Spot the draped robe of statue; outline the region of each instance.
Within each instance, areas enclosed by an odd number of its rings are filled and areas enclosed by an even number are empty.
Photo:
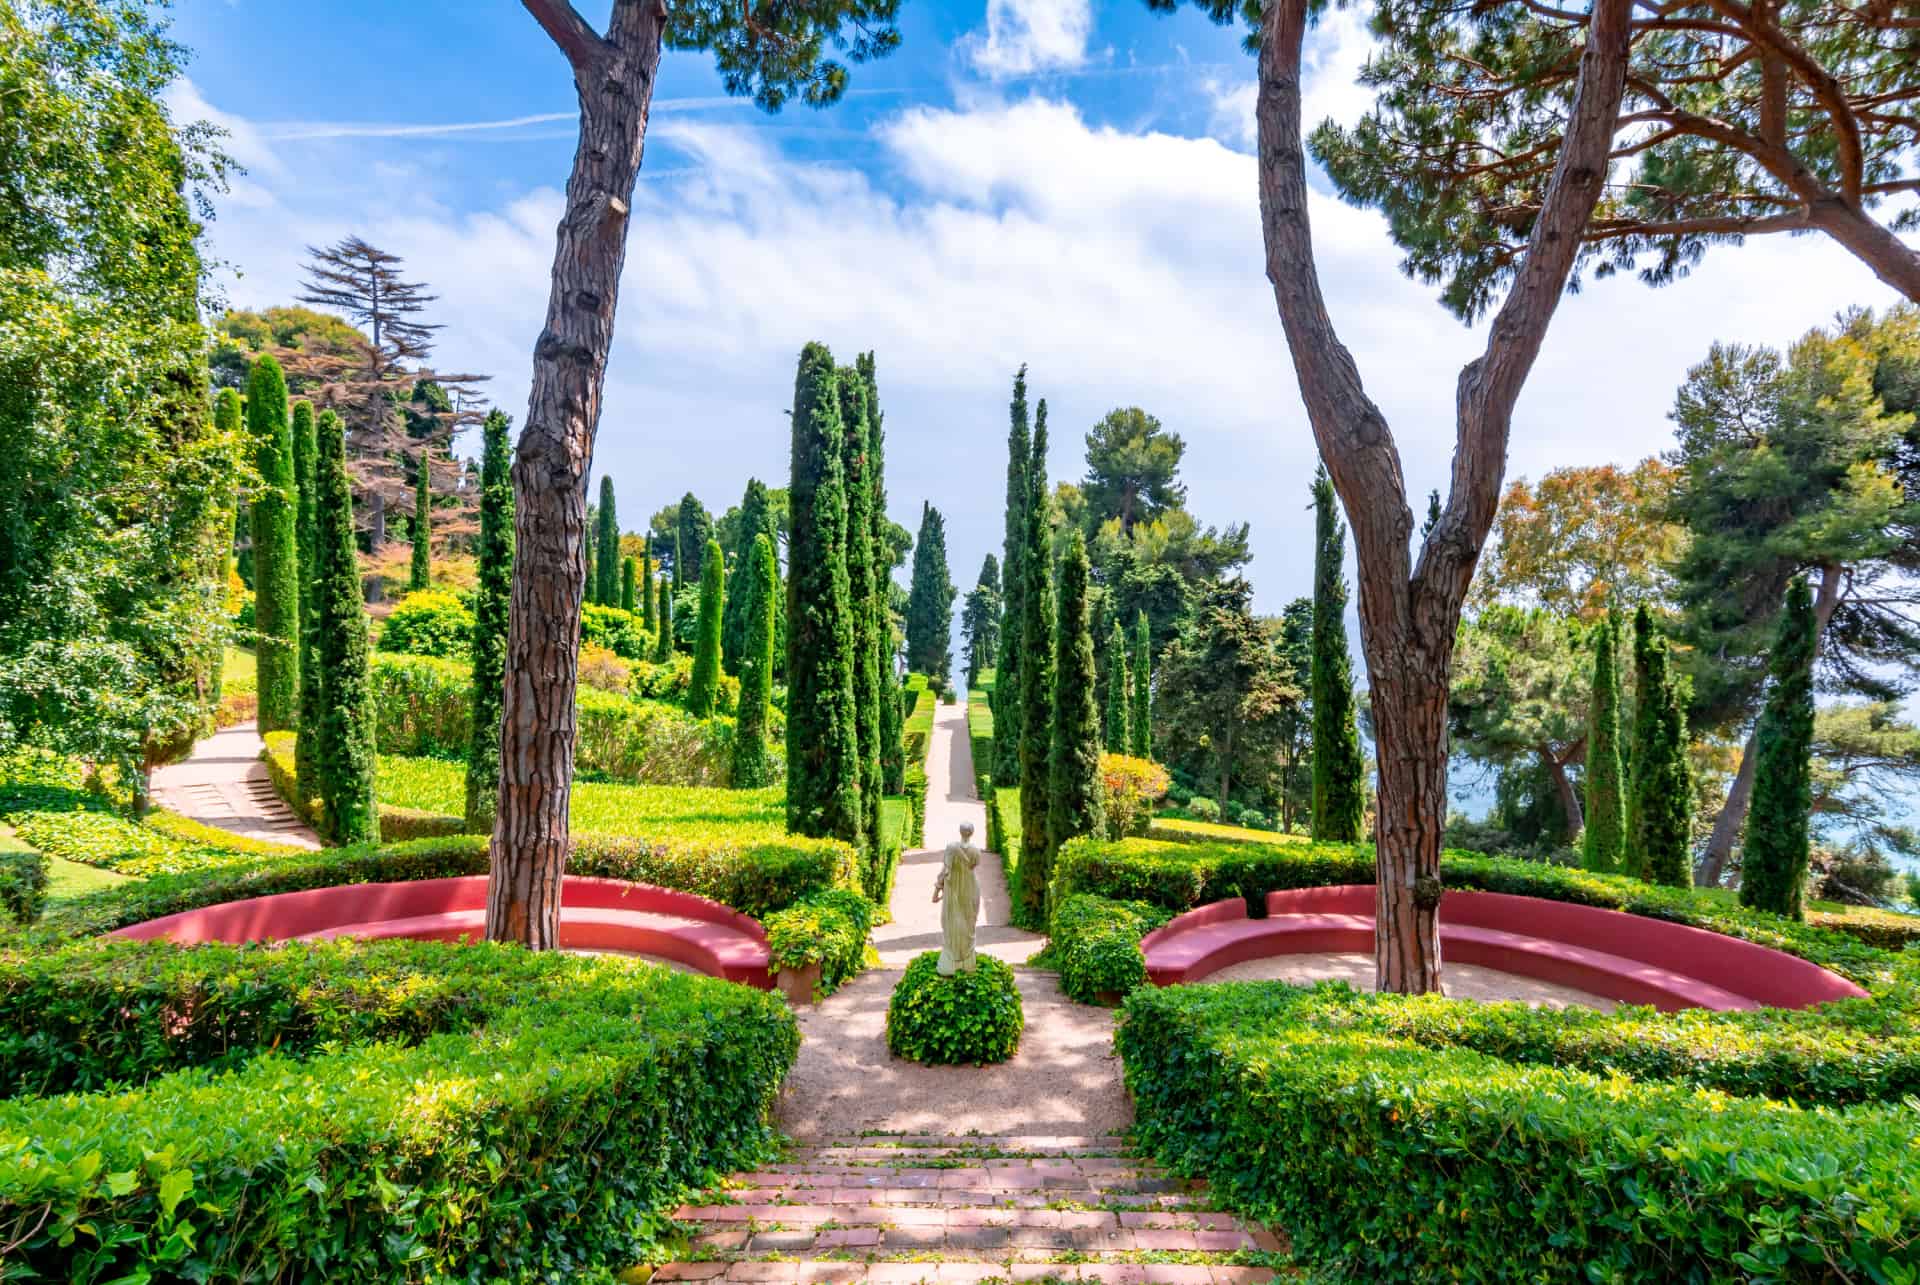
[[[942,925],[943,943],[936,970],[942,977],[975,970],[975,937],[980,905],[980,895],[976,869],[983,854],[965,839],[948,845],[944,852],[942,870],[936,881],[934,900],[943,902]]]

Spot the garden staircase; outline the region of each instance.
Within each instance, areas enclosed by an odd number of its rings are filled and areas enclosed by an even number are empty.
[[[1285,1258],[1272,1234],[1209,1208],[1205,1185],[1172,1178],[1127,1151],[1123,1139],[1058,1137],[949,1137],[885,1135],[833,1139],[793,1148],[786,1161],[736,1177],[675,1214],[688,1236],[685,1255],[652,1276],[658,1282],[852,1283],[1091,1281],[1130,1285],[1240,1285],[1272,1280]]]

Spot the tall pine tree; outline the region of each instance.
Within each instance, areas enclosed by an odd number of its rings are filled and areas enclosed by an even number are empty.
[[[1125,635],[1116,619],[1112,624],[1106,655],[1106,690],[1104,740],[1106,749],[1115,754],[1128,753],[1130,733],[1129,668]]]
[[[1323,466],[1312,485],[1316,522],[1311,675],[1310,680],[1313,721],[1312,752],[1312,836],[1318,841],[1359,842],[1365,807],[1364,782],[1365,769],[1357,731],[1350,657],[1344,619],[1347,596],[1343,570],[1345,530],[1336,513],[1333,488]]]
[[[756,535],[745,558],[745,575],[735,574],[743,583],[733,587],[729,598],[745,599],[747,635],[741,652],[740,691],[733,746],[732,783],[734,788],[757,788],[766,785],[769,776],[766,726],[772,686],[774,609],[778,582],[772,538],[765,531]]]
[[[1658,633],[1644,605],[1635,614],[1636,702],[1629,799],[1628,868],[1644,880],[1680,887],[1691,886],[1691,836],[1692,780],[1688,757],[1685,713],[1671,673],[1668,641]]]
[[[906,622],[907,657],[910,670],[945,677],[951,673],[950,645],[952,613],[955,590],[950,578],[944,535],[944,518],[930,503],[925,503],[914,550]]]
[[[720,674],[722,617],[724,609],[724,562],[716,540],[709,539],[703,554],[694,661],[686,703],[687,709],[697,717],[707,718],[714,712]]]
[[[466,776],[465,827],[471,833],[490,833],[494,824],[499,776],[500,736],[514,552],[514,497],[511,476],[510,418],[497,408],[489,413],[483,425],[477,571],[471,656],[472,688],[472,723]]]
[[[1143,609],[1136,617],[1132,655],[1133,674],[1130,712],[1131,724],[1129,740],[1130,753],[1139,758],[1150,759],[1152,755],[1151,698],[1152,659],[1150,625]]]
[[[416,455],[416,470],[415,499],[411,538],[411,553],[409,587],[410,591],[419,591],[429,588],[431,573],[431,518],[430,456],[427,450],[423,449]]]
[[[292,407],[292,438],[295,478],[298,494],[296,510],[296,539],[300,571],[299,729],[295,747],[296,795],[305,802],[317,796],[317,730],[321,714],[323,677],[319,661],[317,543],[317,435],[314,407],[304,398]],[[238,410],[237,395],[232,402],[235,414]]]
[[[379,828],[375,797],[375,753],[373,697],[369,671],[367,624],[359,572],[350,480],[346,470],[343,423],[331,409],[321,415],[317,426],[316,513],[318,625],[323,683],[319,738],[320,831],[323,838],[337,845],[379,842]]]
[[[994,761],[990,769],[995,787],[1008,787],[1021,785],[1021,734],[1023,707],[1020,685],[1025,588],[1024,556],[1028,537],[1025,520],[1032,452],[1027,398],[1026,369],[1024,363],[1015,376],[1010,411],[1002,573],[1003,592],[1002,625],[991,706],[994,714]]]
[[[869,852],[877,852],[880,838],[882,695],[879,655],[874,633],[878,625],[874,609],[874,580],[877,563],[869,470],[871,435],[866,382],[857,367],[842,367],[837,380],[842,427],[841,458],[847,503],[846,555],[852,624],[856,746],[859,774],[862,831]],[[877,883],[867,890],[877,895]]]
[[[1582,837],[1583,863],[1588,869],[1605,872],[1619,870],[1625,851],[1625,813],[1620,748],[1618,665],[1616,659],[1617,622],[1610,616],[1596,625],[1592,632],[1594,655],[1585,780],[1585,827]]]
[[[286,385],[280,364],[269,354],[256,359],[249,373],[246,414],[259,481],[251,502],[259,729],[263,732],[293,728],[297,725],[300,610],[296,487]]]
[[[1020,560],[1023,578],[1019,693],[1021,700],[1020,726],[1021,836],[1012,911],[1018,924],[1037,930],[1044,927],[1050,812],[1051,751],[1054,687],[1054,600],[1046,486],[1046,402],[1038,402],[1023,504],[1025,540]]]
[[[854,629],[845,556],[847,511],[841,455],[843,430],[839,408],[836,371],[830,351],[820,343],[808,343],[800,355],[791,424],[790,526],[787,627],[787,823],[789,832],[859,842],[861,829],[853,654]]]
[[[1804,918],[1804,891],[1809,859],[1809,819],[1811,808],[1811,745],[1815,713],[1812,673],[1820,628],[1805,576],[1797,576],[1790,582],[1769,665],[1771,682],[1756,732],[1756,775],[1743,843],[1741,904],[1798,919]]]
[[[619,524],[617,514],[614,484],[609,476],[603,476],[600,487],[600,496],[597,517],[596,601],[607,606],[616,606],[620,603],[619,582],[621,561]]]
[[[1043,887],[1050,882],[1053,857],[1070,838],[1104,832],[1104,787],[1100,771],[1101,731],[1089,595],[1090,569],[1083,534],[1075,528],[1061,557],[1055,630],[1054,699],[1049,756],[1048,828]]]
[[[856,366],[867,389],[869,429],[870,486],[872,515],[872,546],[876,563],[871,610],[876,671],[881,685],[880,764],[884,793],[897,794],[905,790],[904,722],[903,693],[894,673],[896,651],[891,591],[893,583],[886,486],[883,418],[877,386],[877,362],[871,350],[856,358]]]
[[[733,576],[746,577],[754,574],[750,562],[754,538],[763,533],[772,541],[778,537],[768,489],[762,481],[755,478],[748,481],[740,509],[739,542]],[[736,590],[729,584],[722,636],[723,667],[728,674],[738,675],[749,629],[750,595]]]

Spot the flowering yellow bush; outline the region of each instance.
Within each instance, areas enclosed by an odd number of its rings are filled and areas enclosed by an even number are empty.
[[[1104,752],[1099,759],[1106,793],[1106,816],[1108,835],[1114,838],[1144,835],[1150,823],[1155,805],[1165,797],[1171,783],[1169,774],[1164,767],[1147,759]]]

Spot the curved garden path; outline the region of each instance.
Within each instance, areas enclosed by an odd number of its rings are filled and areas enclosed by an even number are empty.
[[[150,780],[156,804],[197,821],[247,837],[303,847],[319,848],[319,837],[297,817],[276,792],[262,755],[264,743],[253,721],[225,728],[198,742],[187,759],[155,769]]]

